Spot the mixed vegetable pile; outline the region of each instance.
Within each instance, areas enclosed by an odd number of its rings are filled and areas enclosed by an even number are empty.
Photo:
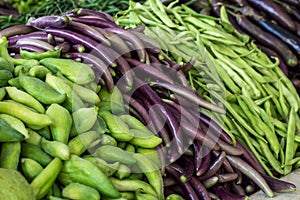
[[[299,167],[299,113],[300,99],[293,83],[280,67],[281,61],[276,57],[269,58],[248,36],[237,31],[231,21],[227,6],[218,3],[220,18],[208,15],[195,7],[194,2],[182,4],[177,1],[163,3],[157,0],[149,0],[144,3],[128,2],[129,8],[119,12],[113,17],[109,13],[85,8],[74,8],[59,14],[31,17],[26,23],[11,26],[0,31],[0,132],[1,151],[0,156],[0,167],[18,170],[30,184],[36,199],[226,199],[246,199],[260,188],[269,197],[275,196],[277,192],[295,192],[295,185],[278,179]]]

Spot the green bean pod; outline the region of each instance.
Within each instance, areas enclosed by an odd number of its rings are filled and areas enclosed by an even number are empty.
[[[292,106],[290,110],[289,117],[288,125],[287,130],[287,134],[285,148],[285,163],[287,163],[291,161],[293,159],[294,155],[294,143],[296,127],[295,123],[296,117],[296,112],[294,107]],[[292,168],[293,167],[288,165],[284,167],[284,174],[287,174],[291,172]]]
[[[57,157],[61,159],[62,160],[69,160],[71,154],[70,153],[69,146],[64,143],[57,141],[51,141],[47,140],[44,138],[42,138],[41,141],[41,148],[47,153],[53,157]]]
[[[100,111],[99,114],[104,120],[109,130],[111,135],[119,141],[124,142],[129,141],[134,137],[132,133],[130,132],[129,128],[126,123],[124,123],[122,119],[118,116],[114,115],[111,113],[107,111]]]
[[[99,133],[98,133],[94,131],[87,131],[89,132],[82,133],[77,136],[73,138],[68,142],[68,146],[71,154],[77,155],[79,156],[87,150],[92,143],[93,142],[97,139],[99,138]]]
[[[137,161],[137,164],[144,173],[146,176],[150,185],[153,187],[157,195],[158,199],[164,200],[163,183],[162,176],[160,171],[158,167],[151,159],[144,155],[139,153],[136,153],[132,155]]]
[[[95,189],[89,186],[79,183],[71,183],[62,189],[62,196],[69,199],[83,199],[98,200],[100,199],[100,195],[98,191]]]
[[[36,176],[30,184],[36,197],[36,199],[42,199],[49,191],[54,182],[58,176],[62,167],[62,161],[58,158],[54,158],[40,173]]]
[[[19,79],[20,84],[25,90],[27,92],[39,101],[44,104],[61,103],[66,99],[66,95],[65,94],[61,94],[56,91],[49,85],[43,81],[35,77],[28,76],[26,75],[20,74]]]
[[[131,165],[135,164],[137,161],[130,153],[122,149],[115,146],[108,145],[104,145],[102,146],[101,146],[95,150],[95,155],[107,161],[108,162],[119,162],[124,164]]]
[[[82,133],[87,131],[91,129],[95,123],[97,119],[98,111],[98,107],[94,106],[93,107],[85,108],[81,108],[72,113],[73,121],[73,122],[78,133]]]
[[[30,68],[28,72],[29,75],[40,79],[45,79],[45,78],[47,74],[47,73],[51,73],[51,71],[47,68],[42,65],[37,65],[35,66]]]
[[[1,144],[0,161],[0,167],[3,168],[12,169],[17,170],[18,167],[21,150],[21,143],[19,142],[5,142]]]
[[[82,84],[86,84],[92,82],[95,78],[94,70],[87,65],[83,63],[77,62],[73,60],[69,59],[55,58],[45,58],[41,60],[40,59],[40,63],[45,66],[51,71],[55,74],[58,70],[59,71],[70,80],[75,83]]]
[[[42,166],[46,166],[47,165],[51,162],[52,158],[39,147],[35,145],[27,143],[22,143],[21,148],[21,157],[24,158],[30,158],[36,161],[42,165]]]
[[[108,177],[112,176],[118,169],[120,165],[120,163],[118,162],[109,163],[104,160],[104,159],[89,155],[82,157],[86,160],[89,161],[95,165],[97,167]]]
[[[141,188],[145,193],[150,194],[155,196],[157,195],[153,188],[147,183],[141,180],[129,179],[122,179],[122,180],[112,177],[110,177],[110,179],[112,183],[117,190],[121,192],[127,192],[129,191],[134,192]]]
[[[107,176],[99,169],[92,163],[86,160],[74,155],[72,155],[70,160],[66,161],[65,161],[59,176],[60,181],[67,183],[73,182],[77,182],[92,187],[96,189],[100,192],[101,195],[109,197],[116,198],[120,197],[120,193],[119,192],[113,185]]]
[[[20,50],[20,54],[23,59],[31,59],[40,60],[46,58],[59,58],[60,56],[61,52],[60,48],[59,50],[51,51],[51,50],[44,52],[41,53],[37,52],[32,52],[24,50],[21,47]]]
[[[40,113],[44,113],[45,111],[44,107],[39,101],[29,94],[23,91],[18,89],[15,87],[5,87],[6,90],[10,98],[15,101],[23,104],[33,108]]]
[[[1,119],[0,120],[0,142],[17,142],[21,141],[25,139],[25,136],[18,131],[11,127],[5,120]]]
[[[136,200],[156,200],[158,199],[157,196],[152,195],[150,194],[144,193],[142,189],[139,189],[135,192]]]
[[[67,84],[65,82],[63,79],[50,73],[47,73],[45,81],[46,81],[46,83],[50,85],[53,89],[61,94],[66,94],[66,98],[65,102],[62,103],[63,106],[71,112],[71,111],[75,111],[81,108],[85,107],[84,104],[78,95],[74,93],[73,89]]]
[[[22,158],[21,160],[21,164],[22,172],[28,181],[30,182],[39,174],[40,174],[43,169],[43,167],[36,161],[32,159],[28,158]]]
[[[6,114],[0,114],[0,119],[2,119],[7,123],[13,128],[19,132],[24,135],[25,138],[23,139],[28,139],[29,137],[28,131],[25,126],[23,122],[17,118],[13,116]]]
[[[61,142],[65,144],[67,144],[68,140],[69,140],[69,136],[72,124],[72,117],[68,110],[62,106],[58,104],[54,103],[49,106],[46,111],[46,115],[50,117],[51,118],[53,122],[50,126],[51,133],[53,140]]]

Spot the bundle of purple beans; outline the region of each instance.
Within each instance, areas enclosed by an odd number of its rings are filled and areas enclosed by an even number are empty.
[[[42,52],[61,49],[61,56],[90,64],[98,75],[99,83],[106,86],[110,92],[115,85],[123,92],[123,96],[129,112],[142,121],[155,133],[163,139],[163,143],[157,148],[162,164],[161,172],[164,177],[165,196],[175,193],[180,195],[186,199],[244,199],[259,189],[263,190],[267,196],[273,197],[275,192],[286,192],[295,190],[295,185],[267,176],[260,164],[255,157],[245,146],[238,142],[234,147],[234,142],[211,118],[199,113],[198,109],[208,109],[221,114],[225,112],[223,108],[205,101],[189,87],[185,75],[193,66],[194,61],[191,57],[190,62],[184,66],[167,59],[160,54],[160,49],[156,41],[142,34],[143,27],[139,27],[133,30],[126,30],[119,27],[111,16],[105,13],[83,9],[69,11],[62,16],[47,16],[29,20],[27,25],[18,25],[0,31],[0,37],[7,36],[9,43],[8,49],[15,57],[19,57],[20,49],[33,52]]]

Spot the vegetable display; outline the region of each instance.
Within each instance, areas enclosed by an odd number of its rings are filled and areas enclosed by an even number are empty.
[[[163,55],[171,60],[187,63],[191,57],[195,59],[194,68],[187,72],[188,80],[193,89],[206,99],[216,104],[223,105],[226,109],[226,115],[212,114],[218,123],[227,134],[232,135],[240,142],[246,145],[254,154],[269,175],[279,177],[291,172],[292,168],[297,168],[291,157],[298,157],[298,150],[297,133],[299,129],[299,97],[292,83],[278,67],[279,62],[278,58],[273,62],[251,41],[247,35],[241,35],[229,23],[224,7],[220,11],[222,15],[221,19],[199,14],[184,5],[173,6],[178,2],[170,3],[167,7],[156,1],[148,1],[147,5],[131,2],[130,7],[127,11],[121,11],[117,16],[117,23],[126,28],[134,28],[142,25],[146,26],[144,33],[156,39],[161,44]],[[200,114],[208,111],[200,109]]]
[[[115,0],[112,1],[106,0],[99,1],[95,0],[71,0],[67,1],[59,0],[21,0],[23,1],[15,0],[0,1],[0,28],[3,29],[7,27],[19,24],[25,24],[30,17],[38,17],[50,15],[58,15],[70,10],[77,8],[82,8],[94,10],[105,11],[106,13],[113,14],[117,12],[128,8],[128,1],[126,0],[119,1]]]
[[[244,199],[261,188],[268,197],[276,196],[276,192],[293,192],[297,188],[293,184],[276,179],[290,172],[299,165],[297,127],[299,104],[299,97],[293,85],[278,67],[278,59],[274,63],[250,41],[248,36],[239,33],[226,21],[212,17],[198,14],[186,6],[175,6],[175,1],[167,7],[157,0],[149,0],[144,5],[130,1],[129,9],[118,13],[114,18],[108,13],[81,8],[69,10],[61,15],[46,15],[28,20],[27,24],[12,26],[0,31],[0,60],[5,72],[1,81],[0,122],[1,133],[0,167],[19,170],[30,184],[37,199],[199,199]]]
[[[226,11],[228,15],[228,20],[239,32],[247,34],[256,41],[260,49],[270,57],[276,57],[280,59],[280,66],[283,71],[293,82],[299,94],[299,47],[300,43],[299,26],[300,21],[299,2],[297,1],[283,1],[275,0],[267,1],[245,0],[230,0],[226,1],[220,0],[210,0],[212,1],[191,2],[192,8],[196,8],[200,12],[204,12],[205,14],[220,17],[221,13],[219,8],[222,6],[226,7]]]

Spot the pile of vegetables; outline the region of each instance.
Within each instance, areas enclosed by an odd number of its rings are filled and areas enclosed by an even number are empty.
[[[127,199],[245,199],[260,188],[267,196],[273,197],[275,192],[291,192],[295,190],[295,185],[276,179],[298,166],[296,127],[298,116],[299,98],[292,84],[278,67],[278,62],[274,63],[251,42],[247,36],[238,34],[228,22],[196,13],[186,6],[174,6],[175,2],[166,7],[159,1],[150,0],[144,5],[132,2],[128,10],[118,13],[115,20],[107,13],[82,8],[70,10],[61,15],[46,16],[30,19],[27,24],[16,25],[1,31],[0,54],[6,76],[2,77],[0,112],[14,118],[23,128],[15,127],[6,120],[4,126],[11,131],[14,142],[3,138],[1,147],[0,166],[19,170],[30,182],[37,199],[88,198],[116,199],[120,197]],[[19,99],[9,95],[11,90],[27,97]],[[8,149],[14,149],[14,155],[9,155]],[[43,120],[32,121],[40,116]]]
[[[21,60],[10,57],[7,50],[8,41],[3,36],[0,42],[1,54],[1,71],[0,132],[1,149],[0,158],[0,167],[17,170],[21,172],[30,184],[36,199],[56,199],[60,197],[71,199],[84,199],[117,198],[122,197],[128,199],[136,198],[143,199],[145,195],[154,196],[158,199],[163,199],[162,186],[162,177],[155,163],[160,163],[159,157],[154,154],[155,147],[161,143],[162,139],[156,136],[136,118],[126,113],[122,96],[118,88],[114,87],[112,91],[108,92],[106,87],[98,85],[96,81],[96,75],[91,67],[86,64],[69,59],[56,58],[61,55],[54,51],[46,54],[23,54]],[[154,152],[152,158],[146,156],[148,151]],[[118,107],[118,113],[113,110],[115,103]],[[147,147],[143,144],[147,141]]]
[[[100,0],[102,1],[94,0],[70,0],[66,1],[62,0],[21,0],[23,1],[15,0],[5,0],[0,2],[0,29],[19,24],[26,24],[26,23],[30,17],[38,17],[50,15],[58,15],[70,10],[77,8],[82,8],[94,10],[104,11],[112,15],[116,13],[120,10],[124,10],[128,8],[128,1],[124,0]]]
[[[289,0],[285,0],[281,1],[277,0],[264,1],[248,0],[212,0],[210,1],[205,1],[191,2],[194,9],[198,8],[198,11],[210,15],[216,16],[222,18],[223,13],[220,12],[220,7],[225,5],[227,12],[229,21],[239,32],[247,34],[255,40],[261,50],[271,57],[276,57],[280,59],[280,67],[293,82],[299,93],[299,65],[300,25],[300,13],[299,9],[300,5],[299,1]]]

